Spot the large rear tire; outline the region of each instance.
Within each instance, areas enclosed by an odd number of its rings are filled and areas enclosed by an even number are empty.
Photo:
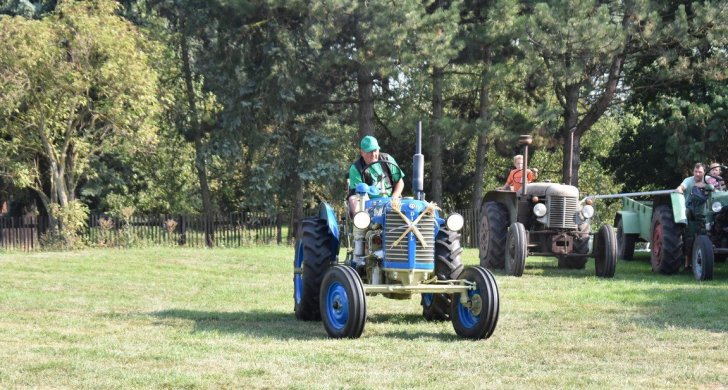
[[[506,242],[509,218],[507,209],[503,204],[492,201],[484,202],[480,211],[481,216],[479,238],[479,250],[480,266],[492,269],[500,269],[504,268],[505,262],[505,244]]]
[[[458,279],[463,270],[461,255],[463,251],[460,240],[461,234],[457,232],[450,231],[443,226],[440,229],[435,242],[435,271],[436,275],[439,280],[451,280]],[[429,321],[444,321],[450,319],[451,294],[437,293],[427,293],[422,295],[423,317]]]
[[[302,222],[302,237],[296,251],[296,258],[294,262],[294,268],[299,269],[301,273],[294,273],[294,311],[297,319],[307,321],[317,321],[321,319],[319,308],[319,296],[322,280],[324,275],[334,262],[335,256],[332,250],[331,237],[328,233],[326,220],[318,218],[304,218]]]
[[[595,260],[596,277],[608,278],[612,278],[615,273],[617,261],[617,247],[616,238],[611,226],[603,225],[599,230],[594,241],[594,248],[593,252]]]
[[[462,273],[460,279],[475,282],[476,288],[467,292],[466,303],[461,302],[461,294],[453,294],[452,309],[452,321],[454,329],[460,337],[472,339],[487,339],[492,335],[497,325],[499,313],[499,293],[495,279],[491,272],[481,266],[467,267]]]
[[[508,275],[519,277],[523,275],[527,253],[527,234],[524,225],[518,222],[514,222],[509,226],[505,254],[505,274]]]
[[[652,222],[651,245],[651,261],[653,272],[658,272],[662,274],[673,274],[678,272],[683,260],[683,252],[682,230],[680,226],[675,224],[673,214],[671,208],[666,205],[660,205],[655,208],[653,212]]]
[[[627,234],[624,232],[622,219],[620,219],[617,225],[617,232],[616,236],[617,240],[617,250],[618,258],[629,261],[633,260],[634,253],[635,249],[635,245],[637,238],[637,234]]]
[[[347,266],[337,265],[327,271],[323,279],[320,297],[321,304],[320,309],[324,326],[328,335],[333,338],[357,338],[361,336],[366,320],[366,304],[364,288],[360,277],[353,269]]]
[[[714,260],[713,245],[710,239],[704,235],[698,235],[695,239],[692,252],[692,259],[691,257],[693,273],[696,280],[711,280],[713,276]]]

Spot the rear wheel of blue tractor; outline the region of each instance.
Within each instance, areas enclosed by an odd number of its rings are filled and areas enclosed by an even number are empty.
[[[319,308],[319,295],[323,276],[333,263],[335,255],[332,250],[331,237],[328,233],[326,220],[319,218],[304,218],[302,222],[302,237],[296,249],[294,264],[294,310],[297,319],[307,321],[316,321],[321,319]]]
[[[366,304],[363,284],[358,274],[348,266],[337,265],[328,270],[323,280],[320,298],[321,304],[320,309],[324,326],[328,335],[333,338],[358,338],[362,334],[366,319]]]
[[[705,235],[697,235],[693,245],[692,257],[691,257],[693,273],[696,280],[711,280],[713,276],[714,260],[713,245],[710,239]]]
[[[452,304],[452,321],[455,331],[460,337],[472,339],[487,339],[492,335],[497,325],[499,313],[499,293],[495,279],[491,272],[482,267],[476,266],[466,268],[461,275],[460,279],[466,280],[475,283],[475,289],[468,291],[463,298],[463,294],[454,294]]]
[[[461,236],[459,232],[453,232],[442,226],[437,235],[435,243],[435,274],[439,280],[452,280],[457,279],[463,270],[461,255],[463,251],[460,240]],[[442,293],[426,293],[422,295],[423,317],[429,321],[444,321],[450,319],[451,295]]]

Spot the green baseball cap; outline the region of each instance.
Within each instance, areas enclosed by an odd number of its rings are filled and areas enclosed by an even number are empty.
[[[379,148],[378,141],[372,136],[367,136],[363,137],[360,143],[360,148],[365,152],[370,152],[381,149]]]

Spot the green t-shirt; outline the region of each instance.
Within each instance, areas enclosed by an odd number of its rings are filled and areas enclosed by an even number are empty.
[[[392,156],[388,156],[388,161],[391,163],[382,162],[371,165],[367,170],[372,176],[372,185],[378,186],[381,190],[383,181],[386,187],[384,165],[387,165],[392,175],[392,187],[401,179],[405,176],[403,171],[400,170]],[[353,191],[356,187],[357,184],[364,182],[359,171],[355,163],[350,166],[349,173],[349,189]],[[391,196],[393,188],[386,188],[386,196]],[[372,198],[376,198],[378,196],[371,196]],[[378,197],[385,195],[383,194]]]

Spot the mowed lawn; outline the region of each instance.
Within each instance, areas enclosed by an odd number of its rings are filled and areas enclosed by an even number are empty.
[[[496,275],[501,295],[500,321],[491,339],[478,341],[459,340],[449,322],[426,322],[422,317],[418,295],[407,301],[368,296],[368,320],[361,339],[329,340],[321,323],[295,321],[292,309],[292,247],[261,246],[236,249],[177,249],[93,250],[70,252],[0,254],[0,388],[430,388],[434,389],[497,388],[634,388],[719,389],[728,387],[728,264],[717,263],[714,281],[699,283],[687,273],[667,277],[651,273],[648,261],[619,262],[614,280],[594,278],[593,260],[584,271],[558,270],[554,258],[529,258],[523,278]],[[467,249],[464,262],[477,265],[477,250]]]

